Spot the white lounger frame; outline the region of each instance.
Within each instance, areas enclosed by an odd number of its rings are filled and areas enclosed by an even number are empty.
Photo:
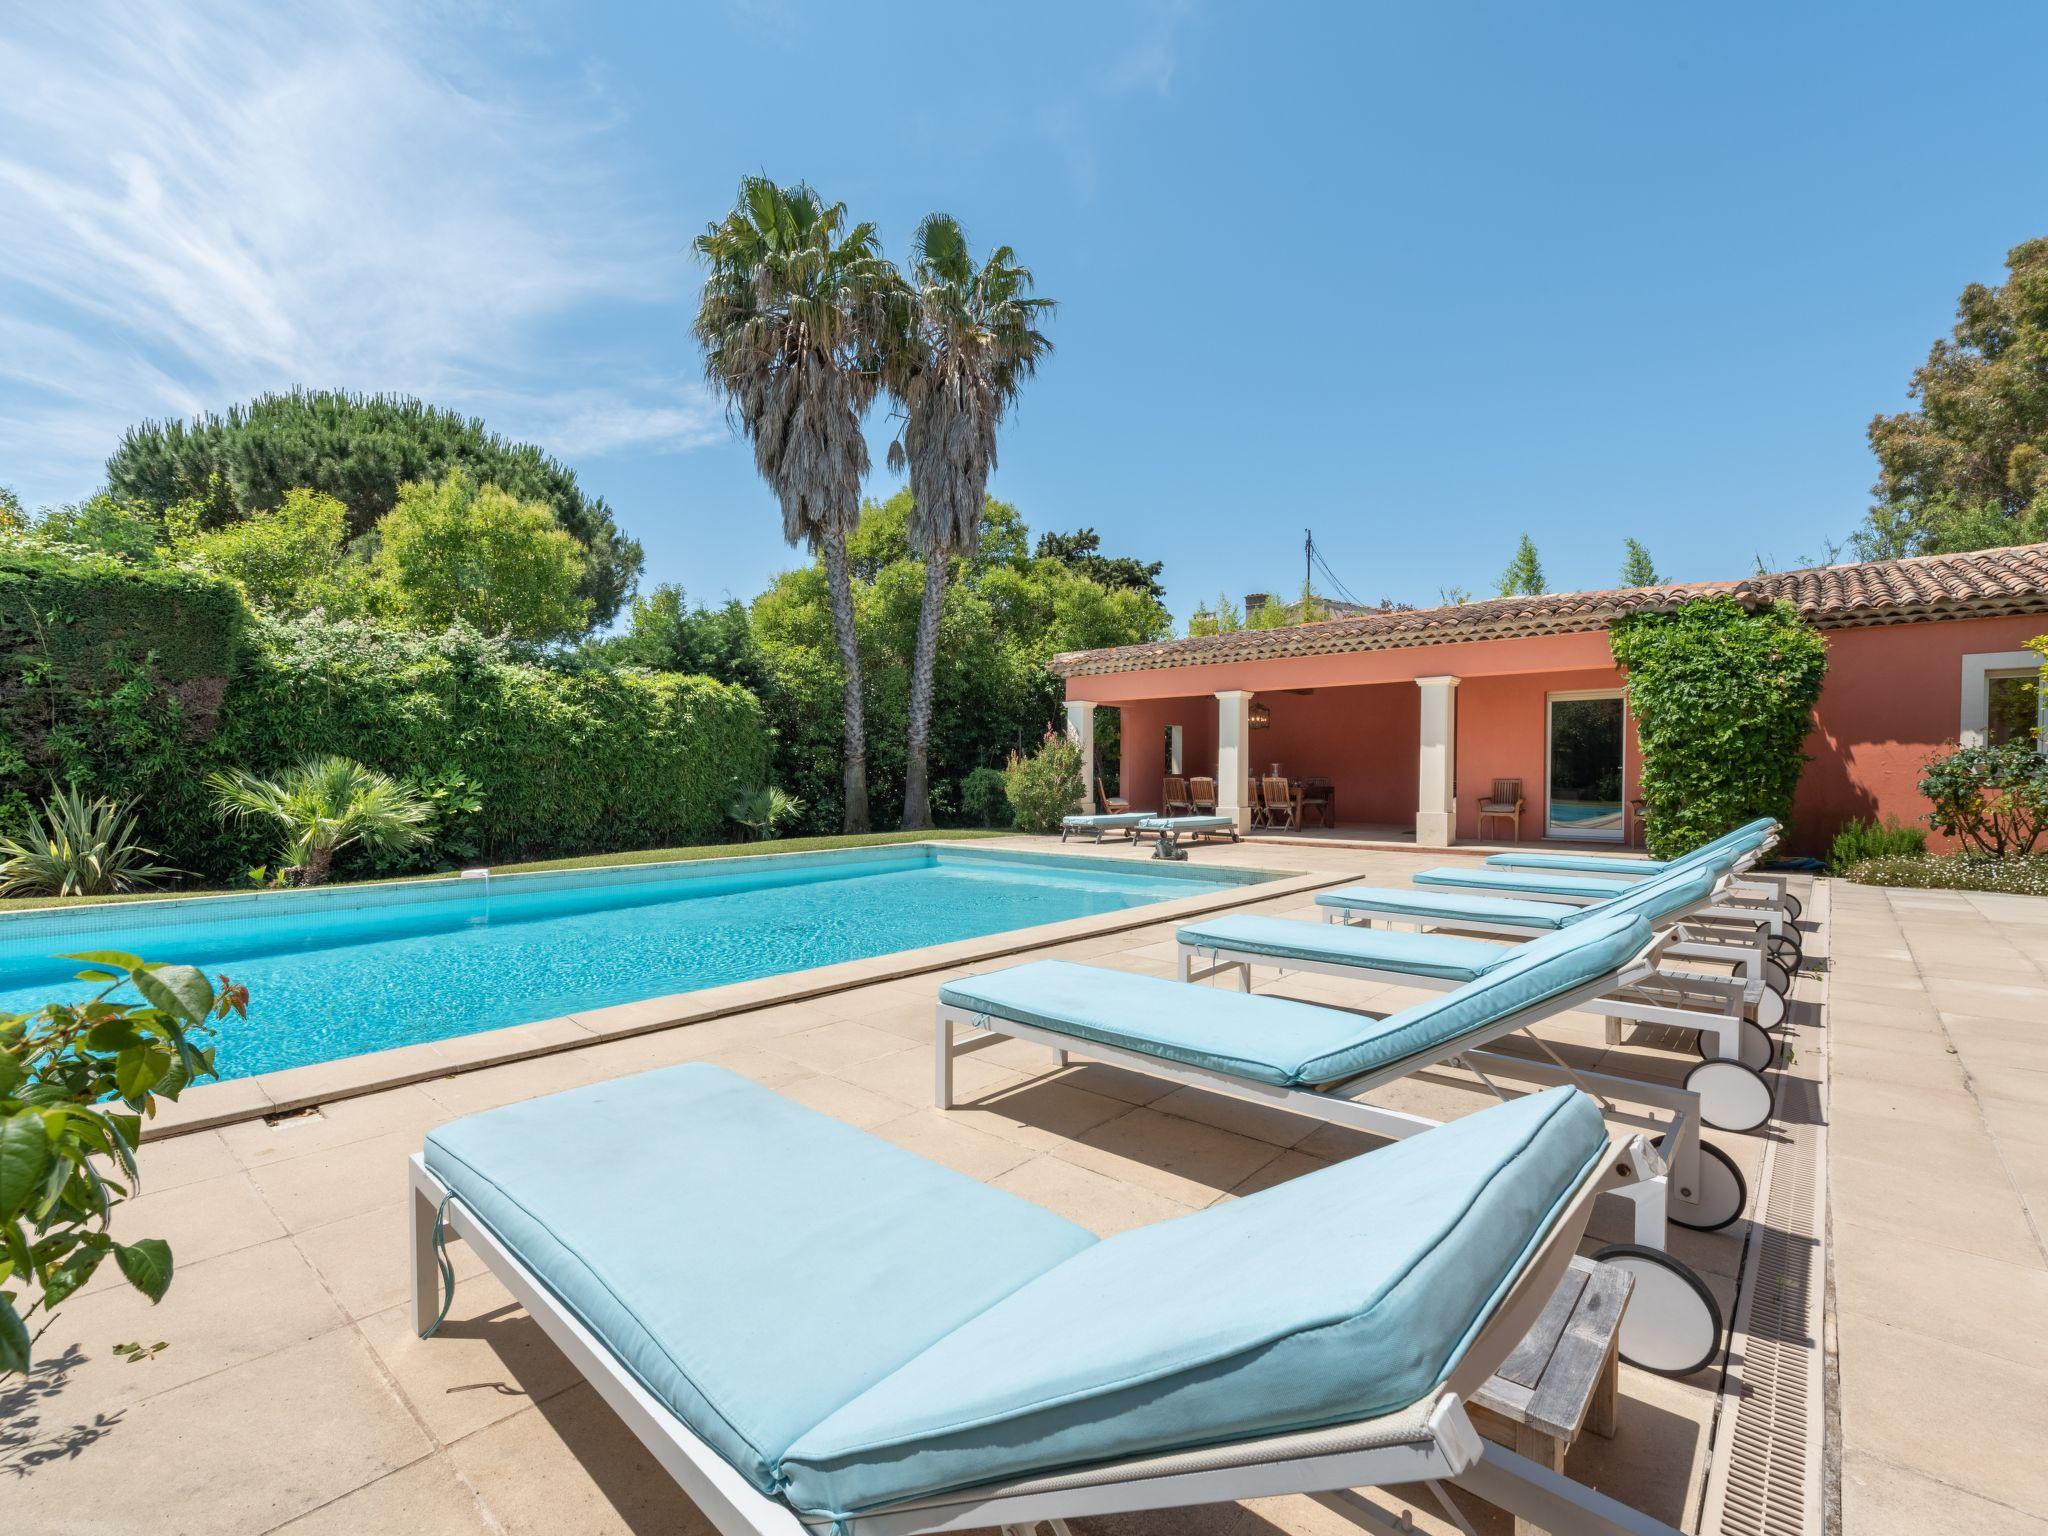
[[[1649,973],[1649,945],[1626,965],[1602,979],[1502,1017],[1449,1043],[1319,1090],[1271,1084],[946,1003],[938,1003],[935,1025],[935,1102],[941,1110],[953,1107],[953,1061],[1012,1037],[1046,1046],[1062,1068],[1070,1053],[1393,1139],[1402,1139],[1436,1127],[1438,1121],[1362,1101],[1364,1094],[1433,1066],[1458,1065],[1473,1071],[1501,1098],[1493,1077],[1550,1086],[1568,1082],[1599,1098],[1667,1112],[1669,1120],[1624,1114],[1616,1116],[1665,1136],[1662,1157],[1639,1138],[1640,1160],[1626,1193],[1634,1203],[1635,1242],[1661,1250],[1665,1246],[1670,1168],[1685,1168],[1684,1188],[1697,1189],[1700,1123],[1698,1096],[1681,1089],[1578,1071],[1551,1057],[1554,1065],[1485,1051],[1482,1047],[1561,1012],[1573,1010]]]
[[[1124,840],[1135,843],[1139,839],[1141,822],[1157,818],[1155,813],[1128,812],[1064,818],[1062,822],[1061,841],[1066,842],[1070,834],[1092,833],[1094,842],[1100,844],[1109,833],[1124,833]]]
[[[1633,1178],[1647,1150],[1633,1137],[1609,1146],[1564,1205],[1539,1247],[1432,1401],[1380,1420],[1090,1468],[1074,1474],[992,1485],[857,1516],[843,1523],[845,1536],[905,1536],[991,1527],[1021,1534],[1073,1518],[1296,1494],[1312,1496],[1359,1527],[1395,1536],[1413,1529],[1405,1514],[1383,1508],[1355,1490],[1416,1483],[1427,1485],[1463,1530],[1472,1530],[1444,1491],[1451,1484],[1561,1536],[1682,1536],[1676,1530],[1479,1437],[1464,1405],[1528,1332],[1563,1276],[1599,1194]],[[467,1242],[712,1524],[726,1536],[829,1536],[834,1522],[803,1517],[755,1488],[663,1404],[431,1173],[417,1153],[408,1162],[414,1329],[424,1334],[439,1307],[432,1237],[438,1209],[450,1235]]]

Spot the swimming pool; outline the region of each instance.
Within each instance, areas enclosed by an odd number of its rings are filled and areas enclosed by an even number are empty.
[[[222,1078],[234,1078],[683,992],[1229,889],[1267,876],[1257,871],[1137,867],[1103,860],[929,843],[862,849],[130,904],[0,915],[0,1012],[88,994],[58,953],[112,949],[226,973],[250,990],[249,1017],[222,1025],[217,1061]]]

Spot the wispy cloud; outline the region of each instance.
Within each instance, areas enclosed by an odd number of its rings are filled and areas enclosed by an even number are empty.
[[[696,385],[576,352],[574,318],[593,309],[673,298],[690,280],[682,237],[636,201],[613,105],[593,79],[511,73],[524,40],[504,38],[505,71],[473,62],[494,56],[475,11],[435,16],[375,0],[306,5],[247,0],[188,5],[113,2],[14,14],[0,48],[0,358],[0,480],[20,479],[24,493],[86,490],[122,426],[150,414],[183,414],[295,384],[402,390],[519,423],[566,453],[632,446],[685,448],[709,439],[717,415]],[[638,381],[594,390],[557,387],[566,367]]]

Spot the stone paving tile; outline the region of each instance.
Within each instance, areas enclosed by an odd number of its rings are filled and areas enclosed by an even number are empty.
[[[40,1405],[39,1450],[71,1442],[77,1453],[34,1464],[5,1484],[9,1527],[42,1536],[93,1536],[146,1531],[176,1532],[178,1536],[257,1536],[425,1456],[432,1444],[353,1329],[340,1329],[111,1412],[68,1390]]]
[[[1844,1457],[1841,1472],[1843,1529],[1855,1533],[1966,1531],[1972,1536],[2048,1536],[2048,1521],[1982,1497],[1978,1492],[1933,1478],[1866,1453],[1851,1451]]]
[[[494,1536],[501,1528],[488,1514],[483,1499],[446,1458],[430,1456],[403,1467],[277,1528],[281,1536],[369,1536],[373,1533],[412,1531],[432,1532],[439,1536]]]

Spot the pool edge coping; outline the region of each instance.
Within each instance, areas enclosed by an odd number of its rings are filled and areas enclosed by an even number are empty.
[[[163,1103],[142,1128],[142,1142],[159,1141],[426,1082],[788,1004],[1064,944],[1185,919],[1257,900],[1299,895],[1357,879],[1356,873],[1281,872],[1268,881],[1240,881],[1232,889],[863,958],[690,992],[668,994],[572,1014],[195,1086],[174,1103]]]

